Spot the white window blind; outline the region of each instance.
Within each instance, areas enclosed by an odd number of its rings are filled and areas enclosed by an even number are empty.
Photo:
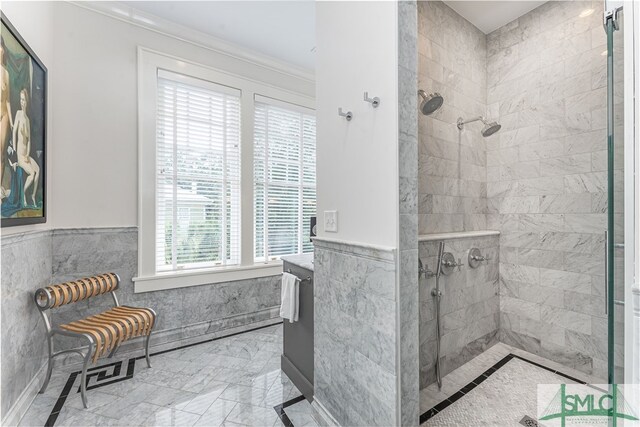
[[[239,264],[240,250],[240,91],[187,76],[159,70],[157,89],[156,200],[156,271],[161,272]]]
[[[283,255],[310,252],[314,249],[309,237],[310,217],[316,214],[316,137],[316,121],[312,110],[256,95],[254,122],[254,207],[255,229],[255,261],[266,261],[276,259]]]

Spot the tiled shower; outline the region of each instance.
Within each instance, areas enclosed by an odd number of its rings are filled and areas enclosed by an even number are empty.
[[[607,376],[607,320],[604,310],[604,258],[607,202],[606,89],[606,37],[602,27],[601,2],[548,2],[489,34],[484,34],[441,1],[418,1],[418,87],[429,93],[438,92],[444,97],[444,105],[428,117],[419,113],[419,210],[420,258],[432,271],[435,267],[438,242],[444,240],[446,249],[462,262],[460,270],[441,278],[442,300],[441,365],[444,376],[499,341],[603,379]],[[420,388],[434,382],[436,328],[434,320],[433,278],[420,279]],[[482,137],[480,123],[466,124],[461,132],[455,124],[459,117],[467,118],[482,116],[503,126],[494,136]],[[474,246],[490,258],[473,270],[467,264],[467,252]]]

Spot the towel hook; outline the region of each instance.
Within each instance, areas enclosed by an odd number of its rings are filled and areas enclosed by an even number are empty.
[[[342,107],[339,107],[338,111],[338,115],[342,117],[345,117],[347,121],[351,121],[353,117],[353,113],[351,111],[343,112]]]
[[[366,90],[364,93],[364,101],[368,102],[372,104],[373,108],[377,108],[380,104],[380,98],[378,97],[369,98],[368,96],[368,92]]]

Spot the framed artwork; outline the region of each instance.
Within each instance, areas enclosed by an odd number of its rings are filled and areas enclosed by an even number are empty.
[[[0,120],[0,140],[1,144],[0,161],[0,204],[1,216],[0,222],[2,227],[41,223],[46,222],[46,176],[45,171],[46,157],[47,69],[2,12],[0,34],[1,85]]]

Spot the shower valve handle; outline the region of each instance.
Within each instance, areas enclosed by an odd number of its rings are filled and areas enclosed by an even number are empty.
[[[491,260],[491,256],[483,255],[478,248],[471,248],[468,253],[468,263],[471,268],[475,268],[479,267],[482,262]]]
[[[457,267],[459,272],[462,265],[460,257],[459,259],[458,257],[458,262],[453,261],[443,260],[442,263],[445,267],[449,267],[453,268]]]

